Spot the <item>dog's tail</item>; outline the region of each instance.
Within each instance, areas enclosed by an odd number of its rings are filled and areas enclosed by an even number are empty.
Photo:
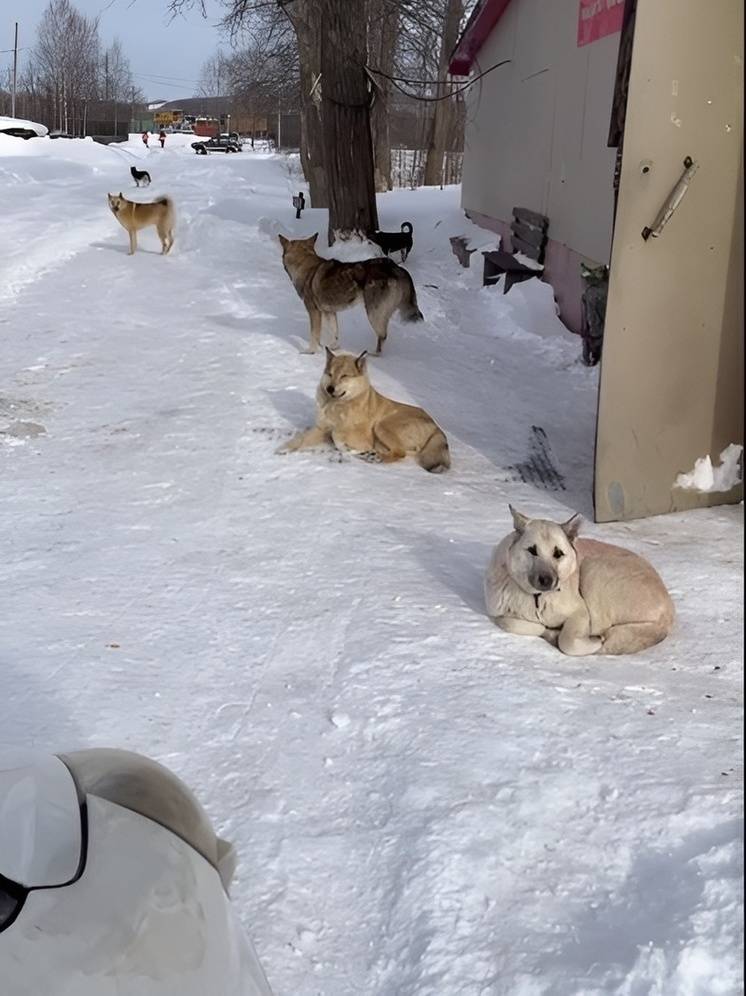
[[[447,439],[442,430],[437,425],[422,449],[417,455],[417,461],[422,468],[431,473],[441,473],[450,468],[451,464],[450,454]]]
[[[399,314],[403,321],[408,322],[416,322],[423,321],[424,317],[419,309],[417,300],[416,291],[411,277],[406,269],[399,267],[399,272],[398,277],[401,284],[401,302],[399,306]]]
[[[404,222],[401,226],[401,232],[411,235],[413,232],[413,225],[409,222]]]

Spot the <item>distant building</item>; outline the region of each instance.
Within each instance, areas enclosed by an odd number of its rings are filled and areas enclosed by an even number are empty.
[[[277,140],[278,114],[256,113],[242,105],[241,101],[230,96],[205,97],[200,96],[180,98],[176,100],[151,102],[148,106],[148,114],[139,116],[132,123],[131,131],[157,130],[163,127],[191,126],[199,137],[208,137],[225,132],[237,132],[243,136]],[[298,149],[300,144],[300,115],[294,111],[281,111],[280,141],[283,149]]]

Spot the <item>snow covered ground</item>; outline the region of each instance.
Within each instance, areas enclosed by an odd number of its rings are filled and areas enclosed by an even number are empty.
[[[680,618],[669,641],[634,658],[570,660],[543,642],[499,633],[483,613],[481,583],[490,548],[509,528],[508,501],[536,517],[590,512],[596,374],[579,364],[579,343],[558,324],[547,287],[535,281],[511,289],[480,288],[479,266],[463,271],[449,251],[448,235],[478,232],[462,219],[455,188],[396,192],[379,199],[383,227],[414,223],[415,248],[408,262],[427,322],[419,326],[393,325],[384,356],[369,363],[376,387],[429,409],[450,435],[453,472],[434,478],[413,464],[381,467],[325,452],[276,457],[275,447],[310,419],[322,360],[299,352],[307,336],[307,317],[282,268],[276,234],[326,232],[325,213],[310,210],[296,223],[290,200],[299,183],[290,160],[253,154],[199,157],[172,141],[165,150],[41,139],[28,143],[0,136],[0,335],[0,504],[3,528],[0,742],[54,750],[113,744],[148,753],[170,766],[196,790],[223,834],[235,840],[242,858],[234,895],[277,996],[622,996],[706,996],[741,992],[741,694],[742,508],[724,508],[585,530],[650,557],[673,591]],[[162,258],[152,229],[134,258],[105,203],[108,189],[144,199],[169,192],[179,209],[175,251]],[[341,320],[343,346],[358,350],[375,345],[363,314],[347,312]],[[551,453],[556,491],[524,482],[543,447]],[[127,172],[132,162],[151,170],[153,187],[137,193]]]

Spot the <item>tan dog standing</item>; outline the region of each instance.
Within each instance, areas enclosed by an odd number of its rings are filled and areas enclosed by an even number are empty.
[[[137,246],[137,233],[140,229],[151,226],[155,226],[162,245],[162,253],[167,254],[172,247],[174,239],[173,231],[175,220],[174,202],[167,196],[152,202],[144,203],[129,201],[121,193],[117,195],[108,194],[108,201],[110,209],[119,222],[128,231],[130,242],[130,255],[135,253]]]
[[[674,605],[663,582],[652,566],[640,556],[623,548],[590,539],[576,539],[582,519],[577,514],[564,524],[527,517],[511,508],[515,530],[495,548],[485,578],[485,596],[488,613],[500,627],[510,633],[543,637],[568,655],[608,654],[613,655],[638,652],[660,642],[670,633],[675,617]]]
[[[357,262],[346,262],[320,257],[314,249],[318,234],[306,239],[291,240],[279,235],[283,251],[283,265],[308,312],[310,323],[310,342],[308,352],[315,353],[319,348],[323,322],[328,322],[332,328],[332,346],[336,348],[339,342],[337,313],[363,300],[368,318],[377,338],[376,354],[380,354],[388,332],[389,321],[397,309],[404,322],[418,322],[423,320],[417,301],[415,288],[409,273],[389,259],[379,257]]]
[[[277,451],[283,453],[306,449],[330,442],[338,449],[389,463],[413,455],[421,467],[432,473],[438,473],[450,468],[450,456],[446,436],[436,423],[423,409],[394,401],[378,393],[371,385],[366,370],[365,352],[357,357],[347,353],[335,354],[328,347],[325,369],[316,394],[317,414],[316,425],[292,439]]]

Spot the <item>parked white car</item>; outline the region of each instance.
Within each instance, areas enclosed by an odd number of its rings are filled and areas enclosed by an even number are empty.
[[[9,996],[272,996],[266,977],[230,903],[227,890],[236,863],[233,846],[217,837],[204,810],[183,783],[164,767],[137,754],[119,750],[93,749],[55,756],[16,751],[0,755],[0,992]]]
[[[48,129],[44,125],[24,119],[10,117],[0,116],[0,133],[16,137],[27,139],[35,137],[44,137],[48,135]]]

